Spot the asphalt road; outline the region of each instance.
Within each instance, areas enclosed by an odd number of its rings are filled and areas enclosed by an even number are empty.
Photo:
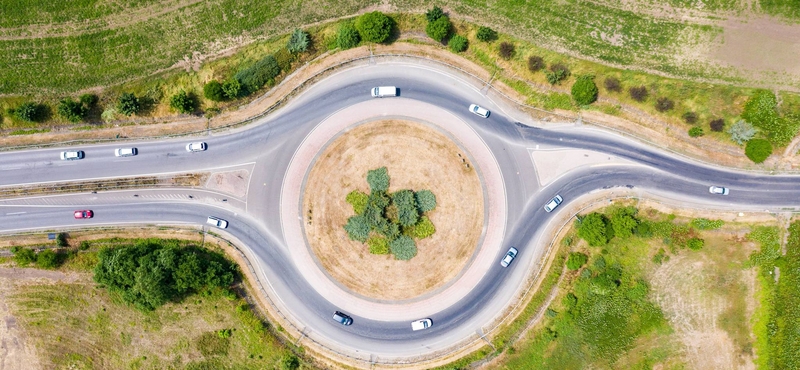
[[[175,190],[176,198],[160,200],[132,197],[136,191],[120,192],[114,197],[82,194],[59,197],[56,205],[49,196],[26,201],[0,201],[0,231],[132,223],[203,223],[209,214],[230,220],[229,232],[253,250],[269,283],[293,316],[302,323],[306,334],[348,353],[375,361],[438,352],[475,333],[507,306],[526,276],[528,267],[544,255],[546,243],[537,243],[543,227],[559,212],[545,213],[541,206],[555,194],[561,194],[567,204],[579,196],[595,190],[615,186],[629,186],[682,197],[687,202],[754,210],[800,207],[800,178],[793,176],[767,176],[708,167],[617,136],[581,127],[546,130],[521,125],[504,113],[475,88],[454,76],[418,66],[399,64],[377,64],[343,71],[318,83],[276,113],[235,132],[198,138],[75,147],[86,152],[85,160],[61,161],[58,154],[63,148],[0,153],[0,185],[8,185],[197,171],[255,162],[246,211],[221,203],[201,202],[180,196],[181,190]],[[507,195],[508,218],[504,245],[518,247],[520,255],[508,269],[496,264],[473,290],[456,305],[429,314],[435,325],[426,331],[412,332],[408,321],[374,321],[350,312],[355,324],[345,328],[330,319],[335,308],[304,281],[288,255],[293,247],[284,244],[280,223],[279,204],[282,181],[295,149],[315,126],[337,110],[370,99],[369,88],[381,85],[399,86],[401,97],[427,102],[449,111],[474,127],[492,151],[500,167]],[[536,145],[588,149],[620,156],[638,164],[582,168],[575,170],[540,189],[528,150]],[[488,120],[472,115],[466,108],[474,102],[493,110]],[[128,158],[115,158],[114,147],[137,146],[140,155]],[[186,153],[185,143],[202,140],[208,143],[208,152]],[[72,210],[92,208],[97,216],[91,220],[73,220]],[[708,193],[709,184],[730,187],[730,196],[715,196]]]

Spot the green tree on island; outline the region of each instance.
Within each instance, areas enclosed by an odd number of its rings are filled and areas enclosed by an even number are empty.
[[[415,239],[424,239],[435,233],[435,227],[425,213],[434,210],[436,206],[436,196],[429,190],[420,190],[416,192],[406,189],[400,190],[393,193],[388,193],[390,179],[386,167],[382,167],[367,172],[367,181],[370,187],[369,195],[356,189],[349,193],[345,199],[353,208],[356,214],[348,219],[344,228],[351,240],[359,241],[367,245],[371,254],[393,254],[396,260],[409,260],[417,254]]]

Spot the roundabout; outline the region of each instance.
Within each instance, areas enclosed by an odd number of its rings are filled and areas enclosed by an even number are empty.
[[[0,231],[47,230],[132,224],[204,224],[208,215],[228,220],[228,229],[212,231],[227,236],[245,250],[255,275],[279,314],[278,324],[290,331],[297,344],[362,367],[378,364],[412,364],[442,358],[458,351],[483,345],[485,336],[495,332],[545,259],[553,231],[564,224],[582,205],[576,200],[605,188],[621,187],[636,197],[657,194],[697,206],[745,211],[786,211],[800,206],[800,182],[796,176],[781,176],[735,171],[700,164],[600,130],[580,126],[540,129],[505,102],[494,102],[482,92],[483,84],[448,69],[399,61],[374,64],[355,64],[321,80],[279,110],[241,129],[214,136],[135,142],[139,156],[119,159],[111,154],[118,144],[82,145],[87,157],[80,161],[58,161],[60,148],[0,153],[1,186],[173,173],[220,171],[247,165],[252,168],[242,197],[200,189],[128,190],[0,200]],[[480,226],[479,238],[465,237],[464,250],[468,256],[454,264],[429,287],[405,294],[375,295],[366,282],[346,284],[347,275],[326,274],[320,251],[306,243],[308,215],[303,193],[313,178],[315,160],[346,133],[383,120],[401,120],[426,127],[449,139],[476,171],[482,200],[475,223]],[[531,157],[533,149],[578,148],[613,155],[629,161],[630,165],[607,164],[576,167],[541,185]],[[364,185],[364,169],[388,165],[379,157],[339,179],[342,191],[329,195],[338,207],[348,207],[341,194]],[[426,173],[405,175],[400,167],[388,169],[397,186],[421,189],[432,184],[415,182]],[[399,86],[401,97],[372,100],[369,88],[388,85]],[[516,260],[506,269],[498,263],[510,245],[520,250]],[[487,120],[468,113],[467,106],[477,103],[493,111]],[[430,317],[435,325],[424,331],[411,331],[410,321]],[[541,206],[558,193],[565,202],[551,214],[544,211]],[[206,141],[208,151],[188,154],[183,147],[189,141]],[[352,326],[341,326],[330,318],[337,309],[353,317]],[[708,185],[724,185],[732,190],[724,199],[708,193]],[[76,209],[93,209],[95,216],[92,220],[74,220],[71,213]],[[432,214],[438,233],[446,234],[445,221]],[[449,199],[444,190],[434,190],[439,201]],[[320,213],[316,207],[312,209],[312,227]],[[348,261],[372,256],[363,253]],[[340,229],[341,218],[330,225]],[[426,247],[421,242],[419,260]]]

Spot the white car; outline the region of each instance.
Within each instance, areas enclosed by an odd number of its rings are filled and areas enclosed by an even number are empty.
[[[500,263],[502,267],[508,267],[511,262],[513,261],[516,256],[518,252],[517,248],[511,247],[503,258]]]
[[[709,191],[711,194],[724,195],[728,195],[729,193],[729,189],[724,187],[712,186],[709,187]]]
[[[549,201],[544,207],[544,209],[547,213],[551,212],[556,208],[563,202],[563,198],[559,195],[557,195]]]
[[[60,158],[63,160],[79,160],[84,158],[84,152],[82,151],[63,151],[65,152],[61,152]]]
[[[490,115],[490,111],[475,104],[471,104],[469,107],[469,111],[481,117],[486,118]]]
[[[208,148],[205,142],[194,142],[186,145],[186,151],[189,152],[197,152],[204,151]]]
[[[216,217],[210,216],[207,219],[207,224],[223,229],[227,228],[228,224],[228,222],[227,221]]]
[[[432,325],[432,320],[429,318],[425,319],[422,319],[414,321],[411,324],[413,332],[414,331],[423,330],[431,327]]]
[[[381,97],[397,96],[397,88],[394,86],[382,86],[380,87],[376,87],[372,89],[371,90],[371,96],[374,97],[383,98]]]
[[[117,148],[114,153],[116,157],[124,157],[135,156],[139,153],[137,148]]]

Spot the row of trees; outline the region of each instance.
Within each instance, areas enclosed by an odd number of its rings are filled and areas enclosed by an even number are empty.
[[[409,260],[417,254],[415,239],[424,239],[435,233],[435,227],[425,213],[434,210],[436,206],[436,197],[431,191],[427,190],[414,191],[405,189],[392,193],[388,193],[390,179],[386,167],[382,167],[367,172],[367,179],[370,189],[369,195],[356,189],[349,193],[345,199],[353,208],[356,215],[349,218],[344,226],[349,238],[367,244],[371,254],[393,254],[396,259],[403,260]]]

